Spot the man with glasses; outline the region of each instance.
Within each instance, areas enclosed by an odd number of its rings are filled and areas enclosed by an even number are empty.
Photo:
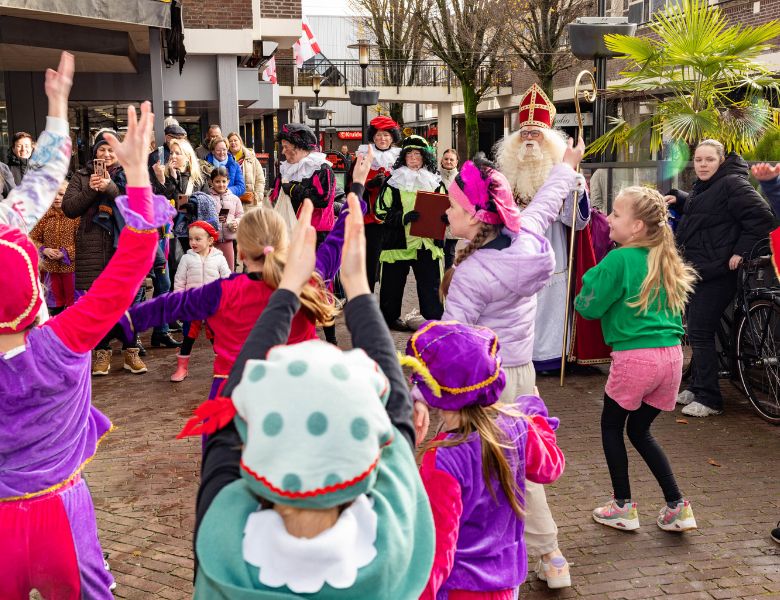
[[[187,132],[177,122],[173,122],[164,128],[165,137],[165,144],[163,148],[164,157],[161,164],[165,165],[168,163],[170,155],[170,142],[173,140],[187,140]],[[154,164],[159,162],[159,148],[157,148],[149,154],[148,164],[150,172],[150,177],[153,182],[155,176],[152,169]]]

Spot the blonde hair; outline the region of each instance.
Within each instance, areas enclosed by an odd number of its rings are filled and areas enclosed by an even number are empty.
[[[185,156],[189,165],[190,178],[195,185],[202,185],[204,178],[199,165],[199,161],[190,143],[186,140],[173,139],[169,143],[169,147],[171,150],[174,146],[178,146],[181,151]],[[165,176],[171,176],[170,160],[165,168]]]
[[[235,137],[233,136],[237,137],[242,147],[242,149],[245,145],[243,140],[240,134],[236,132],[231,132],[227,135],[226,139],[229,149],[229,142],[230,138]]]
[[[224,142],[227,148],[229,148],[228,140],[220,135],[213,137],[209,143],[209,151],[212,152],[218,144]]]
[[[500,233],[501,229],[501,225],[494,225],[482,222],[480,229],[470,242],[463,248],[459,250],[454,260],[453,266],[445,272],[439,290],[439,294],[441,301],[446,298],[454,273],[454,269],[467,258],[477,250],[483,246],[491,235]]]
[[[517,464],[518,456],[514,456],[511,464],[506,451],[516,454],[517,450],[511,442],[490,416],[489,412],[501,412],[522,418],[518,413],[514,413],[496,406],[485,407],[478,405],[468,405],[459,410],[460,424],[453,438],[437,441],[431,440],[421,449],[417,456],[418,462],[428,450],[440,447],[454,447],[470,440],[472,433],[476,432],[480,436],[483,477],[494,501],[498,504],[492,481],[493,477],[499,482],[506,498],[518,519],[524,519],[523,494],[519,487],[512,467],[512,463]]]
[[[277,211],[260,209],[245,213],[239,224],[237,235],[238,245],[243,253],[254,261],[263,262],[263,281],[273,290],[277,289],[282,277],[287,258],[289,244],[286,225]],[[314,283],[306,284],[301,294],[301,309],[306,317],[312,322],[331,326],[337,313],[334,300],[326,288],[320,275],[315,272],[311,275]],[[266,254],[265,249],[269,247],[274,248]]]
[[[639,307],[638,314],[647,313],[651,303],[658,302],[658,311],[661,310],[660,290],[662,285],[666,293],[666,307],[674,314],[681,314],[698,278],[696,271],[682,260],[677,250],[674,235],[668,221],[669,216],[667,206],[662,195],[656,190],[644,187],[634,186],[623,189],[615,200],[622,199],[629,203],[634,219],[643,221],[646,234],[640,241],[629,243],[630,247],[646,247],[650,249],[648,256],[648,272],[641,286],[638,299],[626,304],[630,307]]]
[[[705,146],[712,147],[715,149],[718,156],[722,162],[725,158],[725,150],[724,145],[720,142],[714,139],[705,139],[695,146],[697,151],[699,147]]]

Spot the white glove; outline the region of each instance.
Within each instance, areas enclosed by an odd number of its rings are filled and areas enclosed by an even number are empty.
[[[573,183],[570,191],[575,192],[583,193],[586,189],[586,181],[584,175],[580,173],[577,173],[574,183]]]

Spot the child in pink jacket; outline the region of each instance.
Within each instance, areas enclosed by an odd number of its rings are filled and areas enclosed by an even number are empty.
[[[570,141],[561,163],[553,167],[550,176],[527,208],[521,212],[515,202],[507,179],[481,154],[466,163],[448,189],[451,205],[447,212],[452,235],[470,240],[469,244],[458,252],[453,267],[445,273],[441,286],[441,295],[447,299],[442,321],[454,321],[491,328],[496,334],[503,348],[500,353],[506,378],[506,386],[499,400],[499,404],[511,404],[520,396],[532,394],[536,382],[532,358],[536,309],[536,294],[548,283],[554,272],[554,253],[544,233],[557,216],[577,177],[575,169],[585,149],[582,142],[575,149]],[[542,486],[529,481],[526,485],[525,496],[528,515],[525,533],[531,551],[540,558],[536,566],[537,575],[553,589],[571,586],[568,564],[557,546],[557,530]],[[427,408],[424,403],[415,402],[415,420],[420,441],[427,430]]]
[[[525,495],[526,479],[542,484],[554,482],[564,470],[564,455],[555,443],[558,419],[549,417],[543,401],[534,395],[521,396],[509,406],[497,405],[507,380],[498,354],[499,344],[495,334],[487,328],[470,326],[455,322],[428,321],[410,339],[401,362],[415,370],[413,395],[440,410],[447,429],[423,448],[420,473],[430,501],[436,529],[436,547],[433,567],[428,585],[420,598],[427,600],[512,600],[515,588],[526,580],[528,562],[524,534],[526,506]]]
[[[241,200],[229,188],[229,173],[223,166],[213,169],[210,175],[211,185],[210,193],[215,202],[220,225],[219,236],[214,245],[225,257],[231,272],[235,272],[235,250],[234,246],[238,225],[244,213]]]

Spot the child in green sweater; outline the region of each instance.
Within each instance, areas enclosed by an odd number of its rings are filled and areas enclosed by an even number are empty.
[[[632,530],[639,528],[637,504],[631,502],[627,455],[623,435],[624,426],[631,442],[650,468],[663,491],[666,502],[656,522],[660,528],[669,531],[682,531],[697,528],[689,502],[683,500],[667,457],[650,432],[651,423],[661,412],[674,410],[682,374],[682,354],[680,338],[683,334],[681,314],[697,276],[694,270],[683,262],[677,251],[673,233],[668,222],[668,209],[661,194],[649,188],[629,187],[620,193],[608,218],[611,239],[621,245],[584,275],[580,294],[575,298],[575,308],[586,319],[601,319],[604,339],[613,349],[609,378],[606,386],[601,421],[602,441],[614,491],[613,500],[592,513],[595,521],[617,529]]]

